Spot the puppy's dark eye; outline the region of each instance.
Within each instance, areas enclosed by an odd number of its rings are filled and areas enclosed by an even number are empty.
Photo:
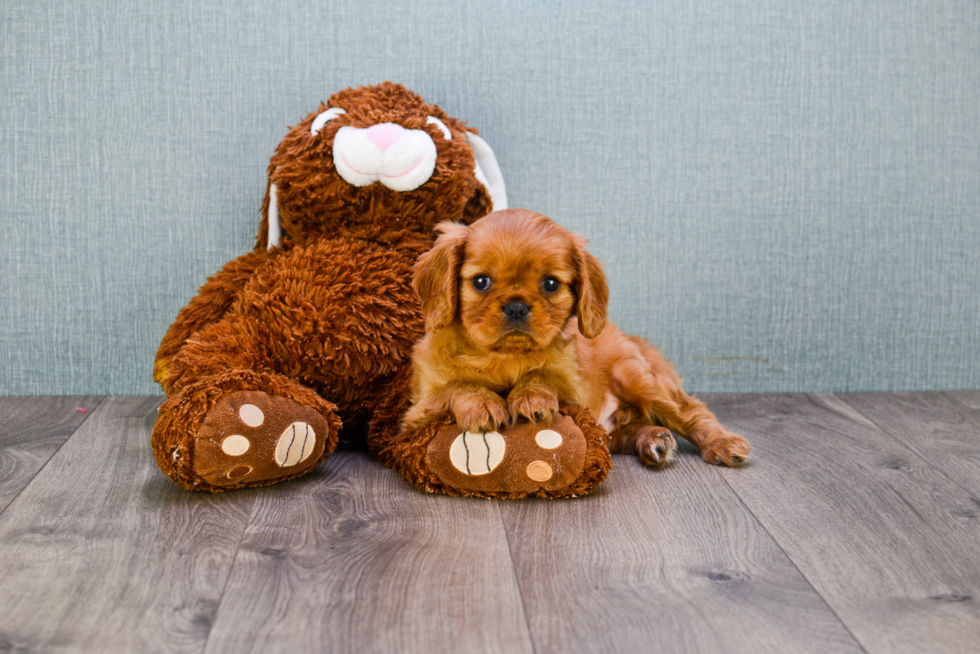
[[[479,291],[484,291],[488,290],[491,286],[491,280],[489,276],[484,275],[480,275],[473,278],[472,283],[475,289]]]
[[[542,287],[545,292],[552,293],[558,291],[561,286],[561,282],[557,279],[553,277],[549,276],[544,279],[542,283]]]

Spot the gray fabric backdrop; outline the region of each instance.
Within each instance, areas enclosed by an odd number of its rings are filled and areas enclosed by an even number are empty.
[[[881,390],[980,387],[980,7],[975,0],[854,1],[696,0],[537,3],[501,2],[259,1],[187,2],[5,0],[0,8],[0,206],[2,219],[0,393],[150,393],[153,352],[170,321],[210,273],[252,246],[268,157],[289,126],[340,87],[393,79],[477,126],[496,150],[515,206],[537,209],[588,235],[611,275],[612,315],[626,330],[648,337],[677,362],[691,389],[701,391]]]

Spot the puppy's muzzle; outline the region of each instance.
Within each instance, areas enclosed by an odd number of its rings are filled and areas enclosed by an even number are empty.
[[[507,319],[514,322],[522,322],[527,319],[530,312],[528,305],[522,302],[510,302],[502,307],[502,310]]]

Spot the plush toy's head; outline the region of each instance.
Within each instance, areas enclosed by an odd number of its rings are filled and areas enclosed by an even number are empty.
[[[344,89],[290,130],[272,157],[257,249],[278,246],[282,240],[296,242],[326,236],[355,236],[387,243],[407,235],[425,239],[434,239],[434,225],[448,219],[469,223],[496,209],[507,208],[506,191],[493,151],[463,121],[450,116],[399,84],[387,82],[378,85]]]

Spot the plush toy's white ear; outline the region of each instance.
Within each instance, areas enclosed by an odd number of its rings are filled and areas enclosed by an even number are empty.
[[[486,188],[490,195],[494,211],[508,209],[508,202],[505,184],[497,161],[493,151],[483,139],[473,133],[467,132],[466,137],[474,153],[476,163],[475,168],[475,176]]]
[[[277,194],[277,187],[275,183],[271,183],[269,191],[268,221],[268,234],[267,249],[272,249],[278,246],[281,236],[281,228],[279,218]]]

